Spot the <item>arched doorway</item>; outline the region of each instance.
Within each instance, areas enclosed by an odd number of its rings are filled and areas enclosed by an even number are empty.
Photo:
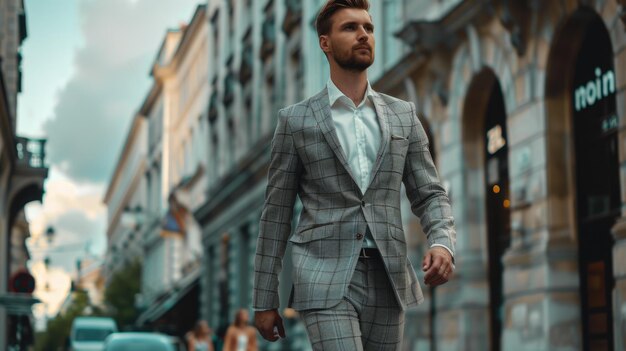
[[[621,207],[617,134],[618,120],[616,109],[616,80],[612,45],[609,34],[602,19],[590,8],[580,8],[569,18],[558,32],[551,49],[546,90],[549,134],[552,141],[548,157],[564,166],[552,168],[549,184],[556,193],[566,192],[571,195],[559,194],[570,199],[573,226],[572,230],[578,242],[578,259],[580,283],[580,300],[583,350],[613,350],[614,344],[613,338],[612,293],[615,283],[613,275],[612,256],[613,239],[610,230],[619,216]]]
[[[511,237],[510,222],[510,212],[507,135],[506,120],[506,114],[502,92],[499,83],[495,81],[491,90],[490,97],[486,114],[484,128],[486,139],[484,151],[486,159],[485,166],[486,216],[487,223],[489,267],[491,339],[492,350],[500,350],[500,343],[504,314],[503,276],[504,269],[502,259],[506,250],[509,246]]]
[[[613,240],[610,231],[620,213],[620,203],[617,131],[618,120],[616,112],[615,89],[615,77],[610,39],[602,21],[598,18],[589,23],[582,45],[575,64],[573,86],[573,122],[576,201],[576,221],[579,243],[579,264],[581,284],[581,300],[583,331],[583,341],[585,349],[598,350],[609,350],[613,347],[612,312],[611,293],[614,287],[612,263],[612,252]]]
[[[486,254],[485,269],[489,284],[489,304],[488,308],[490,349],[494,351],[500,350],[504,316],[503,265],[502,258],[511,241],[510,219],[508,143],[507,138],[506,111],[502,88],[495,74],[489,69],[484,69],[472,79],[464,105],[463,118],[463,126],[464,152],[468,178],[481,178],[481,182],[467,185],[468,187],[479,186],[478,199],[473,199],[470,195],[470,201],[477,200],[484,205],[469,211],[470,222],[481,223],[486,237],[483,246]]]

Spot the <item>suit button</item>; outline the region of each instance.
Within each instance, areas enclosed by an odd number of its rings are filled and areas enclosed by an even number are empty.
[[[363,234],[359,233],[356,234],[356,239],[359,240],[363,239]]]
[[[361,201],[361,206],[364,207],[365,207],[365,203],[366,205],[365,201]]]

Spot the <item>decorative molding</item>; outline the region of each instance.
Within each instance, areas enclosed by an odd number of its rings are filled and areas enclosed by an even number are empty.
[[[461,2],[440,18],[435,20],[417,20],[409,21],[398,31],[393,35],[418,52],[430,52],[441,46],[448,48],[452,48],[460,41],[466,26],[476,20],[491,4],[491,0],[469,0]]]
[[[439,75],[434,83],[432,87],[432,91],[439,99],[442,105],[445,107],[448,105],[449,97],[450,95],[448,87],[446,83],[446,79],[443,75]]]
[[[519,56],[523,56],[526,51],[526,38],[523,32],[524,27],[523,20],[523,12],[520,8],[519,1],[505,0],[500,0],[501,8],[498,14],[498,17],[503,26],[509,31],[511,44],[515,49],[518,55]]]
[[[529,0],[525,1],[511,0],[499,0],[501,6],[496,13],[503,26],[509,31],[511,44],[515,49],[519,57],[522,56],[526,53],[528,37],[527,32],[533,16],[540,11],[545,2],[540,0]]]
[[[413,47],[416,51],[421,52],[423,51],[428,52],[432,51],[440,45],[449,34],[440,22],[414,21],[410,21],[397,32],[393,35],[409,46]]]
[[[472,68],[473,72],[478,72],[482,67],[481,41],[478,33],[474,25],[473,26],[471,23],[466,26],[465,31],[467,38],[470,56],[470,61]]]
[[[425,55],[414,51],[412,51],[405,55],[398,63],[381,75],[381,78],[374,82],[372,86],[376,91],[387,93],[402,84],[406,78],[420,66],[424,63],[426,59]]]
[[[618,12],[619,10],[618,14],[625,27],[626,25],[626,0],[617,0],[619,7]]]

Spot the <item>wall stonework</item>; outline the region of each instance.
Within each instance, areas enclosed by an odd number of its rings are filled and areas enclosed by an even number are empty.
[[[433,68],[448,60],[446,91],[450,94],[443,109],[430,109],[429,120],[436,121],[431,144],[436,145],[439,171],[443,181],[449,183],[457,227],[458,269],[449,289],[437,289],[436,337],[438,350],[460,350],[489,349],[489,287],[487,261],[484,181],[481,126],[486,89],[494,78],[501,86],[507,114],[511,203],[511,245],[504,257],[505,320],[501,343],[503,350],[578,350],[582,348],[577,236],[574,203],[575,194],[572,163],[571,107],[567,105],[569,90],[564,89],[572,78],[564,76],[582,40],[582,32],[571,29],[569,23],[583,7],[601,17],[611,38],[615,60],[617,111],[619,118],[619,137],[622,201],[626,204],[626,35],[624,23],[619,19],[620,8],[616,0],[594,1],[541,1],[534,10],[531,6],[512,8],[512,18],[528,18],[523,29],[525,49],[522,55],[512,43],[512,34],[497,16],[502,10],[502,3],[493,4],[491,15],[483,15],[452,35],[453,48],[442,46],[429,50],[428,55],[440,61],[427,60],[411,77],[423,93],[419,100],[435,100],[431,77],[442,68]],[[617,234],[613,251],[616,285],[614,297],[615,348],[624,347],[626,273],[616,268],[626,266],[625,234]],[[567,50],[562,50],[565,38],[569,41]]]

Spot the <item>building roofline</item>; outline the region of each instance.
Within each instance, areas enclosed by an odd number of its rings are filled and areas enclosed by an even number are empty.
[[[176,68],[180,64],[181,58],[186,55],[196,35],[202,27],[205,22],[203,20],[206,16],[206,4],[199,4],[196,8],[191,20],[187,26],[183,30],[182,36],[179,41],[169,62],[164,65],[159,65],[158,61],[167,40],[167,35],[164,39],[156,59],[151,70],[151,75],[158,80],[158,72],[162,70],[171,70]],[[177,32],[181,29],[169,30],[167,34]]]
[[[117,161],[116,166],[110,178],[109,185],[102,201],[107,205],[111,199],[114,190],[119,180],[121,173],[128,157],[130,149],[132,145],[135,140],[142,120],[144,116],[140,114],[135,114],[130,128],[127,134],[125,142]]]

